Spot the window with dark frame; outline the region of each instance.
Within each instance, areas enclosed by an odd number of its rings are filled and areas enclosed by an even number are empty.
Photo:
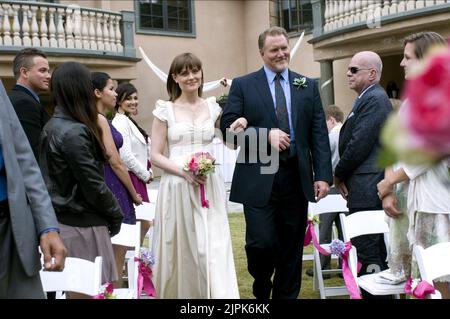
[[[191,0],[137,0],[137,8],[139,17],[138,22],[138,27],[139,31],[152,31],[174,33],[182,33],[191,34],[193,31],[192,22],[192,5]]]
[[[287,32],[304,31],[312,31],[313,27],[313,17],[311,0],[279,0],[280,15],[281,21],[281,26],[285,28]]]

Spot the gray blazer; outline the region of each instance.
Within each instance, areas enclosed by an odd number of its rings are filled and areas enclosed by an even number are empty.
[[[7,187],[11,226],[16,248],[26,274],[30,276],[36,275],[41,268],[38,251],[39,235],[44,229],[52,227],[58,228],[58,223],[44,182],[38,165],[33,154],[31,147],[7,95],[4,87],[0,80],[0,137],[7,176]],[[10,261],[0,260],[2,264]]]

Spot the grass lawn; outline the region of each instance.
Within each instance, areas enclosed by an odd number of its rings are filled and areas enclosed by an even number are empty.
[[[234,257],[240,295],[240,299],[254,299],[252,292],[252,287],[253,279],[247,269],[247,261],[245,251],[245,221],[243,213],[232,213],[228,215],[231,233]],[[320,297],[319,291],[313,291],[313,278],[306,275],[305,272],[306,269],[312,268],[312,260],[303,262],[302,286],[299,298],[304,299],[319,299]],[[325,280],[325,286],[339,286],[343,285],[343,280],[338,277],[332,277],[331,279]],[[312,253],[312,245],[305,248],[304,253]],[[340,297],[336,297],[334,298],[348,299],[347,295]]]

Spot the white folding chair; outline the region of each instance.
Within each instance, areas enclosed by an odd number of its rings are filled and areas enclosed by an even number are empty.
[[[112,244],[130,247],[134,247],[134,254],[129,258],[126,257],[125,260],[127,264],[128,285],[128,289],[123,289],[119,288],[114,290],[114,294],[116,294],[118,299],[131,299],[129,298],[137,299],[138,295],[138,288],[137,284],[138,278],[138,263],[134,261],[134,257],[140,258],[140,238],[141,226],[139,221],[134,225],[126,224],[122,223],[121,228],[119,233],[113,237],[111,239]]]
[[[155,217],[156,206],[155,202],[144,202],[140,205],[135,205],[136,219],[139,220],[150,221],[151,223],[150,227],[146,235],[147,236],[148,244],[148,249],[151,250],[152,243],[152,239],[153,221]]]
[[[385,219],[385,214],[384,210],[376,210],[374,211],[364,211],[356,212],[350,215],[340,214],[341,226],[342,228],[344,241],[346,242],[357,236],[372,234],[384,234],[386,244],[389,232],[389,227]],[[357,277],[357,254],[356,247],[353,246],[349,253],[349,265],[358,286],[373,295],[397,295],[404,294],[404,289],[405,283],[393,284],[382,283],[379,272],[377,273],[369,274]],[[389,251],[389,247],[387,247],[387,251]]]
[[[150,203],[156,203],[158,195],[158,189],[151,189],[147,188],[147,191]]]
[[[421,279],[428,282],[429,284],[433,285],[433,280],[440,277],[450,275],[450,242],[445,242],[436,244],[425,249],[420,246],[415,246],[413,251],[417,262],[420,273]],[[440,292],[436,290],[434,294],[430,295],[430,299],[441,299],[442,297]]]
[[[320,257],[320,253],[315,247],[313,253],[314,267],[313,265],[314,273],[314,290],[318,286],[321,298],[322,299],[326,299],[326,297],[348,295],[348,292],[345,286],[331,287],[327,287],[324,285],[323,274],[329,274],[342,273],[342,269],[336,269],[322,270],[322,267]],[[330,213],[339,213],[348,211],[346,204],[346,202],[340,194],[330,194],[316,203],[310,202],[309,207],[311,218],[315,216]],[[314,229],[318,239],[319,239],[319,225],[315,223]],[[324,249],[329,250],[329,243],[319,245]],[[334,255],[332,258],[336,258]]]
[[[67,291],[85,294],[85,295],[94,296],[98,294],[101,286],[102,268],[102,256],[97,256],[94,262],[74,257],[67,257],[65,260],[65,266],[62,272],[45,271],[43,270],[40,271],[40,277],[44,292],[60,292]]]

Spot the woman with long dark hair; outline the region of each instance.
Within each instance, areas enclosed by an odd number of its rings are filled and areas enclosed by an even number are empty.
[[[104,164],[105,181],[108,186],[118,201],[124,216],[123,223],[132,224],[136,224],[136,215],[133,203],[142,204],[142,197],[136,191],[132,183],[127,169],[120,158],[119,151],[123,144],[123,140],[122,136],[107,119],[104,114],[110,109],[114,109],[117,95],[115,91],[114,83],[108,74],[103,72],[93,72],[91,76],[96,103],[96,107],[98,112],[98,122],[102,130],[102,138],[108,158],[108,162]],[[117,268],[119,272],[119,279],[115,284],[116,288],[121,288],[122,284],[122,273],[127,247],[119,245],[113,245]]]
[[[92,86],[90,71],[80,63],[74,62],[66,62],[57,67],[52,75],[51,84],[52,97],[56,106],[54,114],[41,133],[40,164],[44,179],[52,201],[59,224],[60,232],[64,243],[67,248],[69,257],[76,257],[93,261],[96,256],[102,256],[102,283],[118,280],[117,271],[110,237],[119,232],[123,216],[119,204],[105,183],[103,175],[103,166],[107,159],[105,148],[102,138],[102,131],[98,124],[98,118]],[[79,297],[77,293],[71,297]]]
[[[120,151],[120,156],[125,165],[128,169],[132,183],[137,192],[141,195],[144,202],[149,202],[149,199],[146,185],[153,180],[153,173],[151,169],[149,148],[150,140],[148,134],[141,128],[137,124],[131,117],[131,114],[134,114],[138,105],[138,97],[136,88],[130,83],[120,83],[116,90],[117,95],[116,104],[116,113],[112,123],[115,128],[123,135],[123,145]],[[141,238],[143,240],[151,225],[149,221],[141,220]]]

